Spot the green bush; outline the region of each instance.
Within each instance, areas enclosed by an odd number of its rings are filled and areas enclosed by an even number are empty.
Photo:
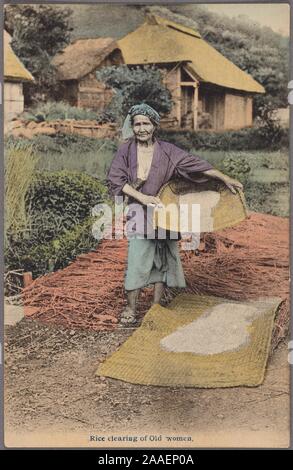
[[[241,151],[266,149],[275,150],[289,147],[289,130],[284,128],[278,128],[277,132],[271,134],[267,131],[267,127],[253,127],[232,131],[218,132],[201,130],[197,131],[185,130],[176,131],[164,129],[159,130],[158,136],[161,140],[165,140],[174,144],[188,151],[192,149],[198,150],[205,149],[203,150],[226,151],[237,150]]]
[[[61,217],[64,229],[68,229],[74,224],[83,220],[90,215],[91,208],[96,204],[104,200],[107,194],[107,189],[101,182],[87,174],[63,170],[55,173],[46,171],[39,172],[35,175],[28,193],[27,200],[30,206],[31,213],[43,213],[48,210],[55,217]]]
[[[21,269],[32,271],[36,275],[43,274],[51,269],[56,269],[64,266],[78,254],[96,246],[98,242],[91,234],[90,227],[94,220],[91,216],[91,210],[96,204],[108,201],[108,194],[106,186],[96,179],[88,175],[75,172],[62,171],[53,173],[49,172],[37,172],[32,181],[27,195],[26,202],[30,215],[30,227],[25,231],[21,232],[16,235],[12,232],[7,233],[8,242],[5,251],[5,258],[6,270]]]
[[[99,241],[94,238],[91,232],[91,228],[95,220],[93,217],[89,217],[81,223],[76,225],[70,230],[66,230],[63,234],[56,238],[46,242],[42,243],[34,237],[28,239],[24,236],[16,240],[6,249],[5,258],[6,271],[16,269],[22,269],[33,272],[34,276],[43,275],[50,271],[62,268],[66,266],[81,253],[86,253],[97,247]]]
[[[225,173],[230,176],[239,180],[244,185],[248,180],[249,175],[251,171],[251,167],[250,164],[245,156],[240,156],[236,153],[237,154],[229,153],[224,159],[222,163],[223,168]]]
[[[71,106],[67,103],[60,101],[57,102],[53,101],[49,101],[45,103],[40,103],[33,107],[22,115],[23,118],[30,121],[40,122],[47,121],[52,121],[60,119],[89,120],[101,121],[101,114],[88,109]]]
[[[116,91],[112,99],[107,107],[107,111],[113,120],[121,124],[123,118],[127,113],[130,107],[138,103],[146,103],[154,108],[160,113],[168,113],[172,108],[172,97],[170,92],[167,87],[163,84],[161,72],[156,66],[149,65],[139,66],[134,66],[130,67],[126,65],[112,66],[102,68],[96,72],[97,79],[108,85]]]

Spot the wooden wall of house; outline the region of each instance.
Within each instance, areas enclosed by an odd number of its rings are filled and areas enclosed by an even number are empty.
[[[109,88],[102,83],[97,80],[95,70],[78,81],[78,85],[76,93],[76,106],[90,109],[98,111],[104,110],[111,100],[113,94],[113,90]],[[120,50],[115,50],[100,64],[97,70],[105,66],[118,65],[123,63],[123,59]]]
[[[180,127],[181,115],[181,99],[180,76],[180,66],[177,64],[170,64],[172,65],[162,66],[159,67],[162,74],[162,80],[165,85],[171,93],[174,104],[170,113],[165,117],[163,117],[161,125],[163,127]]]
[[[247,94],[230,93],[227,92],[225,96],[225,114],[224,129],[237,129],[247,127],[252,125],[253,121],[253,116],[252,107],[253,101],[252,97]]]
[[[78,82],[77,99],[76,106],[83,108],[88,108],[96,111],[100,111],[104,110],[105,106],[109,103],[113,94],[112,90],[108,88],[102,83],[98,81],[94,71],[89,74]]]
[[[13,82],[5,81],[4,84],[4,121],[5,125],[18,115],[23,112],[24,108],[24,104],[23,87],[22,83]]]

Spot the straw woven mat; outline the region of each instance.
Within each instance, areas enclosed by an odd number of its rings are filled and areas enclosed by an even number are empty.
[[[202,387],[206,388],[244,386],[257,386],[263,382],[270,345],[274,317],[281,299],[277,297],[240,302],[217,297],[188,294],[179,294],[166,309],[158,304],[153,305],[146,314],[141,325],[134,333],[115,353],[99,366],[96,374],[138,384],[168,386]]]
[[[168,210],[162,209],[156,209],[153,218],[153,224],[154,228],[159,227],[163,229],[179,232],[181,218],[180,205],[187,205],[188,209],[187,228],[183,231],[192,233],[192,219],[194,220],[194,216],[192,217],[192,204],[200,204],[200,229],[194,231],[199,232],[212,232],[233,226],[244,220],[247,216],[247,211],[244,194],[240,189],[234,194],[222,183],[213,180],[201,183],[197,185],[191,182],[180,180],[173,180],[163,186],[158,194],[164,206],[172,205]]]

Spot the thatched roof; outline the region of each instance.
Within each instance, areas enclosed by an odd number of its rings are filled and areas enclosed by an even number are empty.
[[[191,29],[155,15],[151,15],[146,17],[146,22],[133,32],[118,41],[120,47],[126,64],[144,64],[182,62],[188,62],[190,68],[199,79],[201,81],[214,84],[220,86],[243,91],[250,92],[265,93],[264,87],[255,80],[250,75],[243,71],[206,42],[201,38],[200,34]]]
[[[11,40],[11,36],[4,30],[4,79],[16,81],[33,81],[34,79],[30,72],[27,70],[20,60],[15,54],[10,45]]]
[[[57,75],[60,80],[67,80],[80,79],[97,68],[104,59],[116,49],[119,49],[116,41],[111,38],[97,38],[95,39],[81,39],[77,40],[68,46],[53,58],[52,63],[57,68]]]

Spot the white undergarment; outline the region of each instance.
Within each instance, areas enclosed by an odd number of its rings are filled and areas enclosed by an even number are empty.
[[[137,178],[144,180],[146,180],[148,176],[151,167],[154,149],[154,147],[153,146],[149,147],[143,147],[138,145],[137,148]]]

